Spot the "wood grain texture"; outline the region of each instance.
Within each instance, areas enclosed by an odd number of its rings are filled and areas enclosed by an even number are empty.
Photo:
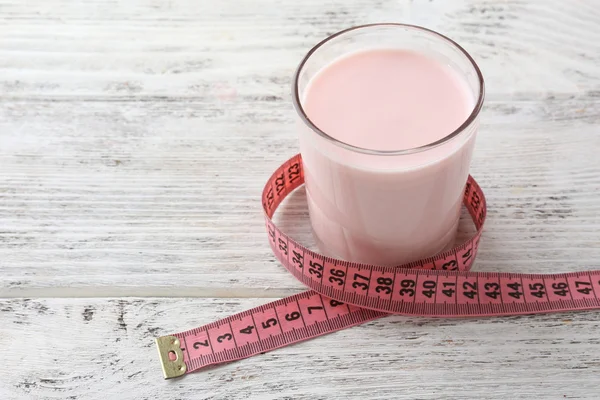
[[[35,355],[17,351],[8,351],[0,368],[0,395],[4,400],[54,398],[77,399],[313,399],[391,399],[531,399],[596,398],[598,386],[597,377],[600,366],[600,323],[595,312],[507,318],[454,320],[390,317],[242,361],[206,370],[179,380],[163,381],[152,338],[186,327],[192,327],[264,303],[269,299],[233,299],[75,299],[5,300],[0,303],[0,342],[4,349],[19,342],[36,351]]]
[[[186,296],[227,296],[232,289],[238,296],[282,296],[302,287],[275,262],[266,239],[259,198],[264,182],[277,165],[298,150],[287,108],[271,113],[271,122],[230,123],[241,118],[225,107],[219,121],[210,121],[203,108],[191,102],[154,101],[150,102],[80,102],[74,111],[72,102],[6,102],[0,113],[0,130],[8,133],[16,126],[26,126],[19,134],[3,135],[0,162],[0,227],[1,296],[115,296],[126,295],[145,296],[178,294],[172,290],[178,285]],[[544,272],[572,270],[575,259],[579,268],[597,268],[600,257],[600,202],[600,165],[597,161],[600,98],[582,97],[524,101],[489,101],[484,112],[472,172],[485,190],[491,209],[476,267],[481,270]],[[281,213],[285,223],[303,243],[311,243],[305,204],[300,192]],[[125,123],[131,112],[140,115]]]
[[[262,221],[259,196],[267,176],[298,149],[290,96],[291,75],[303,54],[326,35],[355,24],[388,21],[422,24],[455,38],[474,56],[486,76],[487,96],[471,172],[484,188],[491,209],[475,269],[486,271],[545,272],[600,269],[600,131],[600,1],[594,0],[362,0],[250,1],[139,0],[124,1],[0,0],[0,299],[0,349],[9,349],[0,365],[0,399],[87,398],[150,399],[282,399],[413,398],[430,399],[597,398],[600,361],[597,312],[484,320],[449,321],[392,317],[255,358],[202,372],[180,381],[162,382],[152,342],[154,336],[187,329],[303,289],[271,256]],[[280,225],[304,243],[312,244],[303,191],[297,191],[277,216]],[[466,219],[461,226],[462,238],[472,229]],[[37,353],[20,351],[25,345]]]

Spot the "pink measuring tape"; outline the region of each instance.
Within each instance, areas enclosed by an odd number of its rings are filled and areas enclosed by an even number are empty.
[[[516,315],[591,309],[600,308],[600,271],[593,271],[556,274],[476,273],[468,272],[475,258],[486,215],[486,202],[482,190],[471,176],[467,180],[464,196],[464,204],[472,217],[477,229],[475,236],[462,245],[433,257],[397,267],[385,267],[348,262],[323,256],[308,249],[295,241],[275,226],[271,218],[282,200],[304,182],[301,155],[296,155],[281,166],[269,179],[263,191],[262,198],[269,243],[275,255],[288,271],[311,290],[251,309],[203,326],[169,336],[158,337],[156,341],[165,379],[177,377],[210,365],[234,361],[336,331],[390,314],[451,318]]]

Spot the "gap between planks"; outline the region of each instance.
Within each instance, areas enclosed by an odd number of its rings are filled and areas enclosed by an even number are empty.
[[[308,289],[278,288],[257,289],[251,288],[222,288],[218,289],[212,288],[189,287],[185,288],[164,286],[152,287],[125,287],[113,286],[109,288],[105,287],[85,287],[19,288],[0,288],[0,299],[17,298],[111,298],[117,297],[122,298],[132,297],[143,298],[256,298],[269,298],[278,299],[299,293]]]

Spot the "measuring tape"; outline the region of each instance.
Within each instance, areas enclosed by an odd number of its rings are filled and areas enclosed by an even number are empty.
[[[270,178],[263,191],[262,198],[269,243],[275,255],[288,271],[311,290],[254,308],[197,328],[156,339],[160,359],[165,379],[177,377],[210,365],[234,361],[346,328],[391,314],[450,318],[517,315],[591,309],[600,308],[600,271],[593,271],[556,274],[476,273],[468,272],[476,256],[486,214],[486,202],[482,190],[473,178],[469,176],[465,189],[463,201],[478,231],[472,239],[450,251],[398,267],[385,267],[344,261],[323,256],[308,249],[289,237],[273,223],[272,216],[285,197],[305,182],[301,156],[296,155],[281,166]]]

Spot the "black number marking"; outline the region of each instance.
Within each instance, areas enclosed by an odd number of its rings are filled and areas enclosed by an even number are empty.
[[[566,297],[569,292],[568,293],[567,287],[568,287],[567,283],[563,282],[558,282],[560,283],[553,283],[552,286],[553,289],[555,294],[562,297]]]
[[[449,289],[446,289],[442,290],[442,293],[448,297],[452,297],[455,292],[456,291],[452,288],[456,286],[457,285],[453,282],[444,282],[443,285],[444,288],[449,287]]]
[[[354,281],[352,285],[353,288],[358,289],[356,288],[360,288],[363,290],[368,290],[369,288],[369,277],[361,275],[355,272],[354,277]],[[358,282],[357,282],[358,278],[366,281],[368,283]]]
[[[267,194],[267,203],[269,210],[273,206],[274,200],[274,194],[272,188],[270,188]]]
[[[269,225],[268,227],[269,235],[271,238],[273,242],[274,245],[275,243],[275,230]]]
[[[205,342],[194,342],[193,347],[195,349],[199,349],[201,345],[202,346],[207,347],[209,346],[208,340],[203,341]]]
[[[469,249],[467,252],[462,255],[463,261],[463,263],[465,263],[471,258],[472,254],[471,255],[472,249]]]
[[[335,277],[329,277],[329,282],[332,283],[336,283],[340,286],[344,285],[345,282],[344,279]]]
[[[255,329],[256,328],[252,325],[250,325],[245,328],[241,329],[239,332],[243,334],[252,334],[253,329]]]
[[[332,307],[336,307],[342,305],[346,304],[345,303],[337,301],[332,299],[331,301],[330,299],[330,306]]]
[[[588,295],[591,293],[592,293],[593,289],[591,288],[591,283],[589,282],[575,281],[575,284],[577,291],[583,294]],[[579,289],[579,286],[590,286],[590,287],[586,287]]]
[[[534,284],[529,284],[529,288],[532,290],[544,290],[544,285],[541,283],[536,283]]]
[[[290,183],[292,183],[296,180],[300,178],[300,168],[298,163],[294,163],[288,168],[289,178]]]
[[[377,283],[382,285],[389,286],[393,284],[393,282],[392,278],[385,278],[381,277],[377,279]]]
[[[382,292],[387,295],[389,295],[392,291],[392,289],[388,286],[377,286],[375,290],[376,290],[377,293],[381,293]]]
[[[323,310],[323,307],[319,306],[311,306],[307,308],[308,312],[308,314],[312,314],[312,311],[315,310]]]
[[[449,262],[443,264],[442,267],[443,270],[458,270],[457,263],[455,260],[450,260]]]
[[[530,294],[535,297],[539,298],[543,298],[545,296],[546,292],[544,291],[545,287],[542,283],[536,283],[534,284],[529,284]]]
[[[437,282],[429,280],[423,282],[423,288],[428,290],[424,290],[423,289],[422,294],[429,298],[433,297],[435,293],[436,283]]]
[[[479,207],[480,203],[480,199],[478,194],[476,193],[478,192],[473,192],[470,203],[471,207],[475,210]]]
[[[287,257],[288,252],[287,247],[287,243],[283,240],[280,238],[278,239],[279,245],[279,249],[284,252],[284,253]]]
[[[509,292],[508,295],[514,298],[519,299],[520,299],[523,294],[524,293],[519,290],[522,285],[521,284],[517,282],[515,282],[507,284],[507,287],[514,290],[514,292]]]
[[[221,343],[226,340],[230,341],[232,339],[232,335],[229,333],[225,333],[224,335],[217,337],[217,342]]]
[[[489,282],[484,285],[485,295],[491,298],[496,299],[501,295],[500,290],[500,286],[498,283],[490,282]]]
[[[312,275],[317,275],[315,276],[319,279],[322,278],[322,273],[314,269],[309,269],[309,273]]]
[[[468,289],[475,290],[476,292],[477,288],[477,283],[474,283],[466,281],[463,284],[463,289],[468,290]]]
[[[317,278],[322,278],[323,265],[320,264],[311,260],[309,263],[310,264],[309,273],[315,275],[316,275]]]
[[[332,276],[333,275],[334,276],[329,277],[329,282],[332,283],[336,283],[341,286],[344,285],[345,281],[343,278],[344,278],[346,274],[343,270],[339,270],[331,268],[330,272]]]
[[[295,311],[289,314],[286,314],[285,319],[288,321],[293,321],[299,319],[301,315],[300,314],[299,312]]]
[[[275,318],[271,318],[261,324],[264,329],[268,329],[269,328],[277,325],[277,321]]]
[[[409,297],[413,297],[415,293],[414,287],[416,286],[416,282],[413,280],[406,279],[401,281],[400,285],[402,288],[399,293],[402,297],[403,296],[407,293]]]
[[[292,262],[296,264],[297,264],[298,268],[302,269],[303,267],[303,255],[299,253],[294,250],[292,250],[293,255]]]
[[[381,277],[377,279],[377,283],[380,285],[375,288],[377,293],[379,293],[383,292],[387,295],[388,295],[392,292],[392,288],[390,287],[393,283],[393,279],[391,278],[387,278]]]
[[[485,209],[481,209],[480,211],[477,219],[478,225],[480,225],[482,224],[485,217]]]
[[[463,289],[465,290],[463,293],[464,296],[470,298],[470,299],[474,299],[477,294],[477,284],[466,281],[463,284]]]
[[[282,173],[276,178],[275,183],[278,197],[285,188],[285,185],[284,174]]]
[[[424,282],[423,283],[423,287],[427,289],[435,289],[436,287],[436,282],[434,281],[429,280]]]
[[[509,292],[508,295],[517,299],[520,299],[523,294],[522,292]]]

